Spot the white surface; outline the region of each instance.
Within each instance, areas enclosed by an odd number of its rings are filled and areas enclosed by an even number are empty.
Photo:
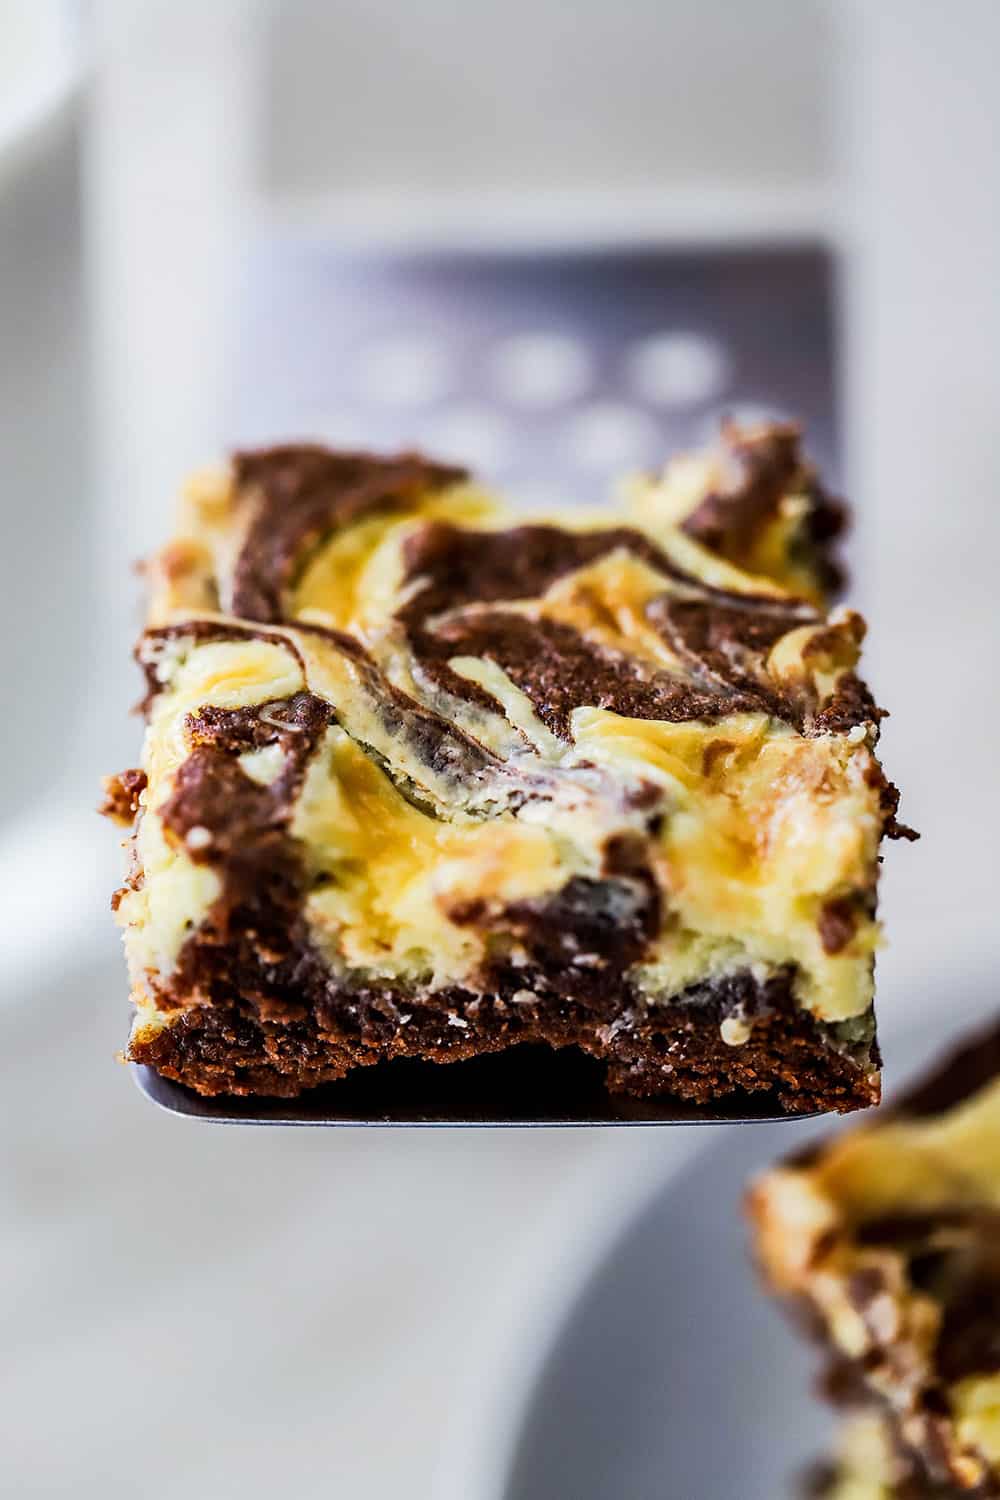
[[[546,1224],[546,1240],[567,1230],[578,1174],[592,1171],[602,1140],[578,1133],[263,1131],[187,1124],[154,1110],[112,1060],[126,1021],[117,954],[53,989],[36,988],[30,1005],[0,1014],[7,1073],[5,1143],[0,1178],[6,1228],[2,1260],[6,1302],[2,1390],[6,1419],[0,1490],[11,1497],[71,1496],[76,1500],[172,1500],[179,1493],[219,1500],[289,1494],[300,1500],[428,1495],[443,1432],[476,1383],[491,1376],[491,1347],[533,1297],[549,1266],[537,1229]]]
[[[9,707],[0,756],[0,821],[39,799],[59,775],[64,758],[63,738],[72,735],[78,721],[80,675],[90,629],[85,602],[89,569],[86,482],[85,361],[76,115],[83,65],[65,21],[65,7],[40,0],[9,0],[0,7],[0,451],[3,457],[3,545],[0,549],[0,621],[6,646],[0,666],[0,699]]]
[[[751,6],[706,5],[700,0],[631,0],[626,7],[608,0],[510,0],[504,5],[437,0],[402,8],[391,0],[346,0],[333,8],[294,0],[269,11],[265,109],[261,121],[262,194],[278,216],[294,223],[323,224],[339,242],[478,247],[564,245],[568,236],[598,244],[660,235],[691,241],[726,237],[734,227],[759,238],[808,235],[827,220],[832,159],[830,100],[836,35],[828,0],[755,0]]]
[[[4,824],[0,845],[0,1007],[30,1004],[38,986],[69,978],[77,967],[88,964],[109,947],[109,894],[121,880],[121,856],[109,824],[102,828],[95,812],[97,796],[81,797],[78,784],[74,800],[64,800],[61,794],[38,802]]]
[[[336,244],[353,249],[404,247],[415,252],[456,249],[465,251],[563,249],[568,242],[609,247],[663,242],[696,248],[739,241],[748,245],[811,243],[837,233],[840,224],[828,185],[778,185],[713,179],[700,185],[683,184],[666,192],[657,187],[552,190],[480,189],[473,191],[344,191],[312,197],[265,198],[269,218],[281,231],[309,234],[322,231]]]
[[[443,1429],[435,1470],[432,1500],[502,1500],[533,1391],[546,1361],[588,1277],[609,1252],[623,1228],[715,1134],[716,1127],[678,1129],[626,1129],[594,1133],[586,1170],[580,1171],[522,1241],[521,1255],[497,1268],[498,1314],[481,1327],[477,1344],[466,1352],[467,1379],[462,1382],[461,1397]]]
[[[157,545],[167,529],[179,483],[191,468],[214,459],[223,445],[222,418],[233,359],[230,317],[253,159],[253,78],[256,6],[251,0],[216,0],[211,6],[101,0],[93,7],[99,72],[89,119],[87,169],[90,291],[94,315],[94,419],[102,549],[99,597],[106,606],[105,627],[108,659],[121,658],[111,643],[134,629],[136,590],[127,583],[130,566]],[[124,672],[107,685],[119,705],[126,687]]]
[[[1000,449],[995,436],[1000,401],[1000,294],[1000,208],[994,145],[1000,126],[994,61],[1000,50],[1000,8],[989,0],[961,0],[951,7],[884,0],[878,5],[856,4],[845,80],[845,174],[853,215],[845,279],[849,490],[857,509],[858,602],[870,620],[866,672],[892,713],[882,738],[886,765],[904,790],[903,815],[924,833],[920,845],[888,851],[884,911],[893,950],[905,950],[910,964],[934,966],[940,953],[1000,958],[996,876],[1000,807],[995,791],[1000,711],[994,668],[1000,646]]]
[[[62,0],[5,0],[0,12],[0,183],[25,165],[27,155],[43,146],[43,140],[70,103],[82,77],[83,65],[78,27],[74,25],[71,7]]]
[[[264,168],[268,194],[293,198],[350,195],[362,188],[385,199],[508,192],[511,196],[672,189],[718,180],[767,187],[813,186],[829,167],[829,7],[821,0],[754,0],[753,6],[705,5],[702,0],[579,1],[571,6],[539,0],[508,0],[504,5],[458,0],[424,0],[419,6],[401,7],[392,0],[342,0],[334,7],[289,0],[271,11]]]
[[[253,1498],[281,1486],[298,1500],[335,1493],[377,1500],[426,1494],[444,1442],[448,1500],[483,1500],[496,1475],[542,1335],[615,1214],[694,1134],[388,1135],[214,1131],[158,1116],[109,1061],[126,1025],[122,976],[110,924],[90,925],[112,882],[102,865],[114,834],[52,808],[51,835],[24,825],[0,862],[16,921],[9,973],[22,1003],[0,1013],[8,1069],[4,1268],[11,1301],[4,1379],[9,1422],[0,1486],[16,1496]],[[847,331],[856,384],[849,391],[863,555],[886,559],[861,577],[873,623],[872,672],[894,709],[885,748],[926,844],[890,852],[885,893],[893,945],[883,963],[886,1020],[901,1016],[945,989],[955,954],[977,951],[986,970],[994,964],[997,698],[990,673],[996,652],[998,309],[992,280],[1000,246],[992,181],[997,99],[992,73],[998,11],[984,0],[962,0],[950,9],[892,1],[867,14],[848,114],[858,122],[859,262]],[[120,715],[137,682],[129,668],[107,672],[134,620],[127,563],[164,531],[175,479],[217,449],[228,356],[226,310],[252,174],[253,5],[193,6],[99,2],[102,60],[90,154],[103,564],[96,596],[111,603],[93,644],[93,607],[72,594],[78,558],[52,584],[27,567],[87,504],[73,421],[83,404],[64,312],[75,305],[55,251],[72,243],[75,199],[56,163],[36,215],[18,214],[18,227],[36,236],[1,286],[21,321],[22,344],[4,343],[3,429],[43,468],[22,468],[11,497],[29,496],[19,557],[37,629],[26,639],[8,619],[8,641],[77,640],[90,718],[70,743],[88,781],[72,791],[74,807],[91,800],[92,772],[133,758],[137,726]],[[516,181],[479,197],[473,229],[530,243],[585,226],[599,233],[803,231],[833,219],[823,135],[802,112],[828,48],[808,44],[808,17],[777,61],[812,58],[791,96],[762,92],[781,150],[805,151],[788,177],[733,191],[724,148],[710,174],[663,194],[655,185],[526,193]],[[334,139],[294,127],[270,166],[291,214],[326,187],[313,170]],[[42,693],[19,708],[7,753],[23,767],[54,743]],[[446,183],[433,183],[434,233],[470,232],[470,210]],[[413,231],[415,202],[400,205],[389,186],[368,227]],[[72,922],[107,954],[99,963],[55,940]],[[57,903],[36,901],[49,853],[67,877]],[[676,64],[654,56],[655,85],[672,109]],[[690,80],[714,111],[727,77]],[[941,699],[930,721],[923,695],[929,663]],[[323,27],[337,8],[293,7]],[[41,962],[31,961],[34,931],[52,935]],[[650,117],[638,92],[628,128]],[[85,647],[103,670],[86,680]],[[48,645],[53,673],[68,658]],[[388,1441],[378,1406],[394,1413]],[[936,587],[941,619],[926,610]],[[752,72],[746,51],[729,62]]]

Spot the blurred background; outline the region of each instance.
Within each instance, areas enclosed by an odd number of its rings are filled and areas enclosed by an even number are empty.
[[[4,470],[0,595],[8,714],[0,792],[5,1167],[2,1494],[92,1497],[321,1495],[486,1497],[583,1494],[558,1478],[568,1439],[534,1426],[546,1487],[512,1456],[552,1332],[615,1230],[707,1144],[699,1131],[440,1133],[238,1131],[158,1116],[112,1060],[127,1025],[124,976],[106,903],[119,869],[115,835],[92,816],[99,774],[134,763],[140,726],[123,712],[139,691],[127,650],[141,616],[133,562],[166,535],[179,479],[234,444],[297,436],[389,446],[412,442],[469,462],[521,499],[593,504],[619,473],[710,435],[723,412],[803,417],[810,451],[855,506],[851,597],[869,618],[868,678],[892,709],[882,748],[923,844],[887,851],[880,1016],[888,1044],[961,1012],[995,1008],[998,696],[992,674],[998,647],[1000,218],[996,163],[1000,10],[993,1],[709,0],[413,0],[180,0],[0,1],[0,425]],[[771,1500],[753,1472],[652,1483],[638,1450],[655,1439],[674,1375],[661,1354],[654,1376],[640,1318],[623,1331],[609,1318],[586,1354],[608,1394],[638,1369],[652,1393],[595,1492],[619,1500]],[[645,1216],[654,1247],[671,1234],[667,1211]],[[774,1146],[740,1142],[745,1171]],[[740,1240],[735,1208],[713,1231]]]

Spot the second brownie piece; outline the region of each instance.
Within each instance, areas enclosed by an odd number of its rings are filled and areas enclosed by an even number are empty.
[[[898,1493],[965,1493],[971,1497],[1000,1496],[1000,1031],[1000,1025],[972,1041],[890,1111],[806,1156],[765,1174],[750,1197],[762,1267],[772,1289],[800,1313],[828,1351],[827,1388],[834,1399],[878,1412],[885,1445],[910,1488]]]

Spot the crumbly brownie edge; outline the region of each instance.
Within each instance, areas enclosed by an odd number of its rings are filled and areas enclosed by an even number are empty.
[[[791,492],[804,496],[807,502],[799,542],[804,557],[815,576],[817,589],[830,600],[842,592],[848,580],[838,549],[850,524],[849,507],[826,490],[812,465],[804,460],[801,450],[801,428],[796,423],[774,423],[752,431],[743,430],[733,421],[725,421],[722,430],[722,447],[734,472],[729,486],[710,492],[682,523],[682,529],[713,551],[736,557],[750,545],[755,531],[775,518],[782,502]]]
[[[749,973],[694,988],[670,1004],[629,1006],[536,995],[529,988],[531,973],[520,976],[524,988],[486,995],[449,989],[416,996],[385,987],[345,990],[297,1015],[267,1014],[237,997],[186,1007],[157,1032],[138,1032],[127,1056],[204,1094],[250,1094],[292,1098],[315,1086],[343,1078],[356,1067],[413,1057],[435,1062],[459,1062],[524,1043],[544,1043],[554,1048],[576,1046],[605,1064],[608,1089],[635,1097],[669,1096],[704,1104],[734,1092],[766,1092],[789,1114],[826,1110],[846,1112],[879,1102],[878,1050],[873,1040],[849,1049],[838,1042],[833,1032],[796,1006],[784,976],[759,986]],[[753,1011],[749,1040],[734,1046],[723,1041],[719,1025],[727,1013]]]

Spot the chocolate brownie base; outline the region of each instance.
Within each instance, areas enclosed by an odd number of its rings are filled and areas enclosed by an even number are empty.
[[[878,1077],[869,1042],[853,1049],[793,1004],[788,986],[773,982],[758,988],[749,974],[712,986],[700,986],[677,1004],[620,1008],[611,1000],[589,1006],[559,998],[538,998],[525,988],[482,998],[454,990],[417,997],[374,987],[341,994],[321,1011],[290,1018],[267,1018],[239,999],[189,1008],[160,1032],[133,1040],[128,1056],[203,1094],[257,1094],[290,1098],[320,1084],[342,1079],[353,1069],[408,1057],[451,1064],[531,1042],[558,1048],[574,1046],[605,1064],[608,1088],[637,1097],[672,1096],[701,1104],[730,1094],[767,1092],[780,1107],[792,1113],[851,1110],[878,1102]],[[719,1029],[728,1014],[746,1014],[749,998],[756,1008],[749,1039],[738,1046],[725,1043]]]

